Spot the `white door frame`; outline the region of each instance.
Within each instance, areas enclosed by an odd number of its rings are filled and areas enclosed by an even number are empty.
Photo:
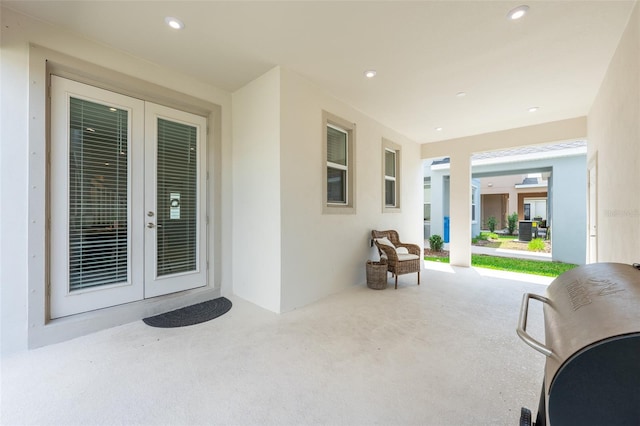
[[[51,172],[49,189],[50,203],[50,288],[49,317],[53,319],[140,300],[147,298],[207,285],[207,239],[206,166],[207,162],[206,145],[207,122],[206,118],[161,106],[56,76],[51,76]],[[69,291],[69,180],[68,175],[70,142],[69,103],[72,97],[127,110],[129,115],[128,174],[127,278],[126,282],[73,291]],[[150,250],[145,239],[149,233],[146,227],[145,193],[151,192],[147,188],[155,185],[155,179],[149,179],[149,171],[145,172],[145,149],[154,142],[149,142],[149,131],[145,129],[145,110],[161,111],[170,119],[177,117],[187,123],[196,122],[198,127],[198,190],[198,220],[197,271],[189,274],[184,273],[157,279],[154,274],[151,280],[145,276],[145,268],[149,271],[149,257],[155,258],[155,250]]]
[[[588,190],[588,246],[588,263],[594,263],[598,262],[598,254],[597,247],[598,243],[597,232],[597,214],[598,210],[597,199],[597,151],[589,162],[587,174]]]

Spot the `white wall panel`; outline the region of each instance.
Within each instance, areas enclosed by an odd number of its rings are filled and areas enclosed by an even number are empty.
[[[627,263],[638,262],[640,257],[640,176],[640,86],[640,7],[637,3],[635,8],[588,116],[588,160],[590,164],[597,154],[597,246],[598,262],[608,261]]]

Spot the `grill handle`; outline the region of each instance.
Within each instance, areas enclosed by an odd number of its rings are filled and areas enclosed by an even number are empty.
[[[552,350],[529,335],[526,331],[526,327],[528,314],[529,300],[534,299],[544,303],[551,304],[548,298],[535,294],[529,293],[525,293],[523,297],[520,311],[520,315],[517,330],[516,330],[519,337],[527,344],[534,349],[546,356],[550,358],[553,354]]]

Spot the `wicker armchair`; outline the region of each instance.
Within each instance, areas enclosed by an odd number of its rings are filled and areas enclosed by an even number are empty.
[[[395,287],[397,290],[398,275],[417,272],[418,282],[420,286],[420,274],[422,263],[420,254],[421,250],[418,245],[405,243],[400,242],[397,231],[393,230],[380,231],[372,230],[371,235],[382,259],[384,256],[387,260],[388,270],[395,278]],[[385,237],[391,243],[390,245],[385,241]]]

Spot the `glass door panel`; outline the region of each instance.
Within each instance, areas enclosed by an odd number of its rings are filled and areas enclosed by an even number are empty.
[[[198,127],[159,118],[157,122],[158,131],[157,144],[157,177],[156,181],[157,205],[157,247],[156,272],[158,277],[172,274],[195,271],[197,267],[197,228],[198,224],[197,205],[197,171],[197,139]]]
[[[206,285],[206,202],[205,168],[206,162],[205,145],[206,118],[154,104],[147,104],[146,115],[146,184],[145,199],[147,214],[146,246],[151,251],[146,258],[145,277],[145,298]]]
[[[128,111],[81,99],[70,97],[69,194],[69,269],[70,291],[126,282],[128,278],[128,159]]]
[[[134,201],[141,196],[142,185],[134,185],[135,178],[142,178],[134,174],[132,163],[142,158],[142,153],[132,142],[143,135],[143,120],[135,118],[143,113],[145,104],[141,101],[54,76],[52,80],[51,161],[51,317],[55,318],[137,300],[143,296],[142,269],[131,268],[136,261],[141,262],[140,246],[142,226],[132,226],[132,211],[142,207],[141,201]]]

